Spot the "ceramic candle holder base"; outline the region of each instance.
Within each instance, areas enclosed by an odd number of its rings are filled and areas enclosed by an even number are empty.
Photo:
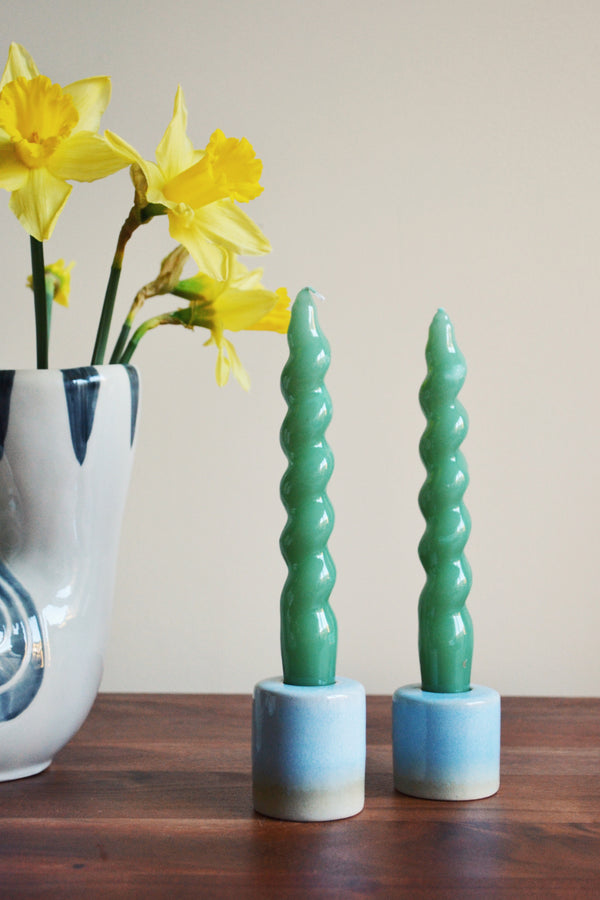
[[[300,821],[325,821],[353,817],[363,809],[366,747],[366,701],[364,687],[354,680],[339,677],[333,685],[313,687],[283,684],[283,678],[270,678],[257,683],[254,692],[252,750],[253,774],[253,800],[255,811],[277,819]]]
[[[468,691],[460,693],[436,693],[423,691],[419,685],[408,685],[397,690],[393,697],[393,751],[394,785],[399,792],[413,796],[438,800],[475,800],[493,795],[499,788],[500,739],[500,695],[493,689],[475,685]]]

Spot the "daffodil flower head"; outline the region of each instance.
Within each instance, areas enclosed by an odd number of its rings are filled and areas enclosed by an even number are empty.
[[[172,292],[177,296],[187,299],[190,305],[186,308],[173,314],[180,322],[190,328],[201,326],[211,330],[211,336],[204,346],[217,346],[216,381],[221,386],[226,385],[231,371],[241,385],[247,390],[250,384],[249,378],[231,341],[225,337],[224,331],[265,330],[286,333],[290,318],[290,299],[284,287],[272,292],[261,285],[262,269],[249,270],[232,254],[225,254],[222,264],[224,277],[217,279],[200,272],[193,277],[180,282]]]
[[[71,278],[70,274],[75,262],[72,262],[66,267],[64,260],[60,259],[55,262],[45,266],[45,282],[47,295],[55,302],[63,306],[68,307],[70,290]],[[27,286],[33,290],[33,280],[31,274],[27,280]]]
[[[205,149],[195,149],[187,133],[187,111],[182,90],[179,86],[175,99],[173,116],[156,151],[156,162],[145,161],[134,148],[109,131],[105,137],[116,151],[128,157],[131,163],[139,166],[147,181],[147,201],[167,207],[170,235],[187,248],[201,270],[214,277],[220,277],[223,247],[227,252],[254,255],[268,253],[271,248],[267,239],[252,219],[237,206],[235,202],[248,202],[258,196],[263,190],[259,183],[263,167],[248,139],[227,138],[221,130],[215,131]]]
[[[72,189],[67,181],[92,181],[106,176],[126,166],[129,162],[96,133],[103,113],[110,99],[110,80],[106,77],[90,78],[75,82],[63,88],[40,74],[32,58],[20,44],[11,43],[8,59],[0,84],[0,187],[11,192],[10,207],[28,233],[40,241],[48,239]]]

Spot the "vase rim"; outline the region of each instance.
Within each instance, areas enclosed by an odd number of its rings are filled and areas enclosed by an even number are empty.
[[[101,373],[111,370],[115,370],[124,368],[135,369],[139,371],[135,365],[130,363],[126,364],[122,363],[109,363],[105,364],[76,366],[50,367],[44,369],[32,367],[18,368],[0,368],[0,375],[7,372],[11,372],[23,374],[28,376],[43,375],[50,373],[56,374],[57,373],[77,371],[97,371]]]

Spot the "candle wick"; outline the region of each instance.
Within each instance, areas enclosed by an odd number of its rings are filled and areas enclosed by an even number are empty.
[[[320,300],[323,301],[326,299],[324,295],[315,289],[310,286],[308,286],[304,289],[310,291],[311,294]]]

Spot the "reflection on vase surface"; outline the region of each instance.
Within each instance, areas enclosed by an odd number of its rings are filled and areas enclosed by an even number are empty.
[[[19,715],[31,702],[38,690],[42,679],[44,663],[43,643],[40,625],[35,607],[30,596],[5,565],[0,563],[0,721],[7,721]]]

